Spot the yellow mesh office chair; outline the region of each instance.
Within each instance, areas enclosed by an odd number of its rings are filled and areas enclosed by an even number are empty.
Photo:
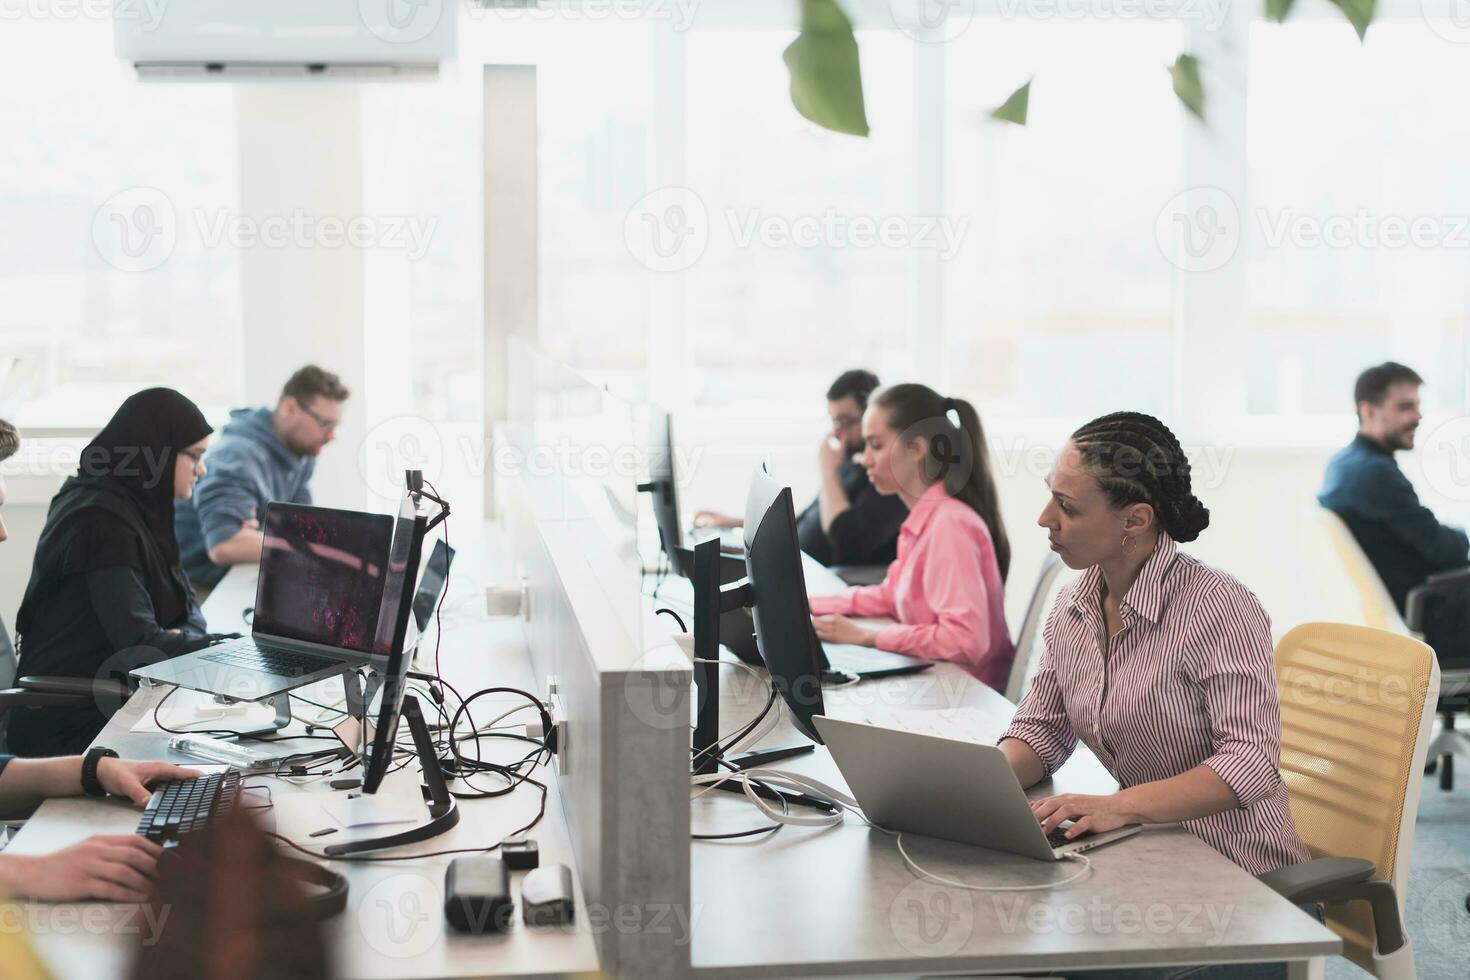
[[[1401,633],[1344,624],[1312,623],[1293,628],[1277,644],[1275,659],[1281,704],[1281,774],[1290,792],[1293,821],[1315,860],[1262,875],[1260,879],[1296,903],[1325,902],[1327,925],[1344,940],[1345,956],[1383,980],[1413,980],[1412,947],[1403,929],[1403,910],[1420,788],[1440,680],[1436,657],[1427,644]]]
[[[1014,659],[1004,694],[1013,704],[1019,702],[1039,660],[1041,627],[1044,614],[1058,577],[1063,568],[1059,555],[1049,550],[1039,573],[1016,639]]]
[[[1405,615],[1401,618],[1391,596],[1345,521],[1333,511],[1323,508],[1318,512],[1332,545],[1360,600],[1364,625],[1385,629],[1423,639],[1422,626],[1425,602],[1436,594],[1463,589],[1470,581],[1470,570],[1456,570],[1429,577],[1424,584],[1410,591],[1407,597]],[[1436,710],[1441,716],[1442,730],[1434,739],[1427,752],[1429,774],[1438,771],[1440,789],[1447,792],[1453,789],[1454,755],[1470,755],[1470,735],[1455,729],[1456,714],[1464,710],[1464,695],[1470,688],[1470,669],[1457,667],[1442,671],[1442,696]]]

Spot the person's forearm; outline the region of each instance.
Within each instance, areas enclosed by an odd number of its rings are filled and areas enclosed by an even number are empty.
[[[819,495],[819,517],[823,533],[829,533],[833,523],[837,517],[851,508],[851,503],[842,485],[839,469],[828,469],[823,472],[821,489]]]
[[[1041,781],[1046,775],[1044,766],[1036,752],[1024,741],[1013,737],[1000,740],[999,747],[1009,763],[1022,787],[1027,788]]]
[[[1172,823],[1203,817],[1235,808],[1240,804],[1231,788],[1209,766],[1199,765],[1175,777],[1141,784],[1118,792],[1118,799],[1124,803],[1130,822],[1153,824]]]
[[[12,759],[0,774],[0,811],[13,812],[28,809],[48,798],[81,794],[81,756],[69,756],[43,759]]]
[[[243,528],[233,536],[209,549],[208,556],[211,562],[217,565],[229,565],[259,562],[263,548],[263,533],[252,528]]]
[[[35,873],[33,857],[13,854],[0,854],[0,892],[12,897],[22,897],[30,895],[34,882],[30,879]]]

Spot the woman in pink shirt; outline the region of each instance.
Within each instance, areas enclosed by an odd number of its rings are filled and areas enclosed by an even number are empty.
[[[878,493],[899,495],[911,511],[900,531],[896,556],[882,583],[809,600],[816,632],[823,641],[869,646],[933,660],[954,661],[992,688],[1004,689],[1014,653],[1003,613],[1003,584],[1010,556],[979,416],[967,401],[944,397],[922,384],[900,384],[878,392],[863,415],[864,454],[861,461]],[[846,617],[893,617],[897,624],[872,630]]]

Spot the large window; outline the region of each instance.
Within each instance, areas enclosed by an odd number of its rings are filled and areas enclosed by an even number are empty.
[[[689,254],[683,285],[682,324],[695,382],[690,392],[696,404],[780,415],[796,401],[815,412],[833,375],[853,365],[906,368],[915,331],[914,264],[921,249],[944,246],[935,218],[918,214],[918,171],[912,43],[896,31],[859,32],[870,138],[861,139],[825,131],[807,122],[791,107],[782,50],[792,40],[789,30],[717,28],[690,32],[685,59],[687,74],[682,149],[689,205],[706,228],[703,254]]]
[[[1171,386],[1171,269],[1155,242],[1155,221],[1161,204],[1181,187],[1184,118],[1161,69],[1181,47],[1183,32],[1177,24],[1128,21],[984,22],[947,46],[946,210],[971,222],[959,255],[943,269],[948,382],[991,415],[1083,417],[1123,408],[1163,414],[1168,411]],[[1030,121],[1024,128],[992,123],[986,114],[1033,74]]]
[[[1249,245],[1249,410],[1267,415],[1347,411],[1354,377],[1365,365],[1393,357],[1408,362],[1426,378],[1425,401],[1430,408],[1458,409],[1465,400],[1466,275],[1470,270],[1470,185],[1463,162],[1470,157],[1470,116],[1442,93],[1470,91],[1470,56],[1414,19],[1376,23],[1362,45],[1346,25],[1328,21],[1253,26],[1250,35],[1248,126],[1250,204],[1245,222]]]
[[[7,18],[0,35],[0,175],[0,409],[24,426],[95,426],[105,421],[125,395],[151,384],[174,384],[216,416],[241,397],[239,254],[211,237],[236,203],[234,97],[230,86],[143,84],[113,55],[111,19],[80,17],[39,20]]]

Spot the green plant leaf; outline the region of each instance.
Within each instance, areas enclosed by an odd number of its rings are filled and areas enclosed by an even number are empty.
[[[1204,111],[1205,96],[1199,72],[1199,64],[1197,58],[1188,54],[1180,54],[1173,65],[1168,69],[1172,79],[1174,92],[1187,109],[1203,122],[1205,118]]]
[[[1029,79],[1025,84],[1016,90],[998,107],[990,113],[990,118],[1011,123],[1022,126],[1026,125],[1029,102],[1029,90],[1031,82]]]
[[[1375,15],[1376,9],[1376,0],[1331,0],[1332,3],[1340,9],[1353,26],[1362,42],[1365,38],[1366,32]]]
[[[801,30],[799,36],[784,50],[783,59],[790,72],[792,104],[803,117],[828,130],[865,137],[870,132],[865,112],[858,48],[851,22],[835,0],[801,0]]]
[[[1266,0],[1266,15],[1268,19],[1279,23],[1284,21],[1293,7],[1295,0]]]

